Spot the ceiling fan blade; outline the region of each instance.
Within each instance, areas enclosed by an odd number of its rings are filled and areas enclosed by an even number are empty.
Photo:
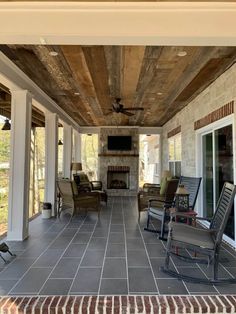
[[[133,116],[134,114],[125,110],[124,110],[120,112],[128,116]]]
[[[109,110],[111,111],[105,113],[104,115],[107,116],[105,115],[109,115],[115,112],[113,110]]]
[[[134,110],[138,110],[142,111],[145,109],[142,107],[126,107],[123,109],[128,110],[132,110],[130,111]]]

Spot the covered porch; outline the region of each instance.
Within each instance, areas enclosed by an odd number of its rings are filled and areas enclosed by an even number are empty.
[[[45,6],[41,3],[27,7],[44,29],[43,38],[36,24],[30,25],[22,4],[0,4],[0,21],[12,20],[17,15],[17,21],[27,26],[17,31],[7,23],[6,34],[0,33],[0,88],[2,92],[0,99],[1,112],[7,113],[11,119],[11,138],[7,236],[3,239],[17,257],[9,257],[9,264],[0,263],[0,311],[7,309],[30,311],[48,309],[73,312],[73,306],[77,306],[77,311],[88,313],[90,306],[99,311],[156,312],[235,312],[235,284],[225,285],[205,285],[174,279],[161,271],[166,252],[166,242],[158,239],[157,234],[144,231],[147,218],[144,212],[138,220],[137,194],[139,190],[139,180],[140,136],[158,135],[158,142],[153,142],[153,152],[146,158],[146,162],[152,160],[152,167],[158,179],[164,169],[169,169],[173,177],[186,176],[203,178],[195,209],[199,216],[210,216],[214,214],[223,182],[228,181],[235,184],[236,176],[235,164],[236,148],[235,142],[236,56],[234,29],[229,21],[234,20],[235,8],[229,4],[192,4],[166,5],[141,3],[127,6],[117,3],[86,6],[85,4],[58,4],[55,13],[50,3]],[[93,212],[72,216],[64,210],[59,218],[57,214],[59,200],[57,186],[58,174],[58,125],[63,126],[63,154],[62,177],[73,180],[72,163],[81,163],[81,134],[94,134],[98,135],[97,174],[108,194],[108,205],[103,204],[99,217]],[[36,121],[40,121],[45,129],[45,169],[44,202],[52,204],[52,218],[43,220],[41,215],[29,222],[30,159],[31,149],[31,128]],[[234,206],[225,233],[220,257],[219,278],[236,278],[236,217]],[[189,264],[174,256],[171,260],[171,267],[177,271],[195,275],[199,278],[210,278],[213,265]],[[109,137],[126,137],[129,143],[119,149],[109,146]],[[57,29],[45,20],[42,12],[46,12],[55,22]],[[183,9],[180,30],[175,30],[180,20],[178,5]],[[118,25],[122,17],[127,26],[128,34]],[[95,15],[99,23],[88,32],[87,22],[93,25]],[[67,27],[62,30],[60,13],[65,17]],[[145,23],[138,24],[140,15]],[[86,24],[83,18],[84,11],[87,17]],[[113,171],[112,178],[107,175]],[[183,254],[190,254],[186,249]]]

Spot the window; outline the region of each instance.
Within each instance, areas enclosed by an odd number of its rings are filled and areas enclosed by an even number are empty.
[[[180,177],[181,173],[181,135],[180,133],[168,139],[168,143],[169,159],[169,170],[171,171],[172,175],[172,176],[179,177]]]

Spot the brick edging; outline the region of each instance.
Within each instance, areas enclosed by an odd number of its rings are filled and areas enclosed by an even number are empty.
[[[218,109],[212,112],[200,119],[194,122],[194,130],[197,130],[203,127],[221,119],[233,113],[234,113],[234,101],[231,101]]]
[[[179,126],[173,129],[167,133],[167,138],[168,138],[172,137],[181,132],[181,125],[179,125]]]
[[[28,297],[16,296],[0,297],[0,314],[15,314],[28,313],[26,314],[47,313],[53,314],[59,313],[64,314],[77,313],[90,314],[97,313],[101,314],[112,313],[120,314],[139,313],[150,313],[165,314],[169,313],[173,314],[186,313],[236,313],[236,295],[220,295],[208,296],[204,295],[192,296],[154,296],[145,296],[140,296],[47,296],[35,297],[37,296]]]

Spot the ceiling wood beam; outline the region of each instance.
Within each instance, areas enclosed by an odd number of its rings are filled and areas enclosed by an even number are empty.
[[[88,115],[89,111],[91,114],[91,118],[94,125],[99,125],[103,120],[101,109],[98,104],[95,91],[92,80],[83,52],[82,48],[79,46],[61,46],[61,49],[70,67],[72,75],[76,81],[78,85],[78,89],[80,94],[81,94],[81,98],[83,102],[84,108],[81,108],[85,115]]]
[[[92,80],[92,81],[98,102],[100,108],[103,114],[108,111],[111,107],[111,101],[109,83],[109,79],[106,61],[105,52],[103,46],[94,46],[90,47],[88,46],[82,47],[84,55]]]

